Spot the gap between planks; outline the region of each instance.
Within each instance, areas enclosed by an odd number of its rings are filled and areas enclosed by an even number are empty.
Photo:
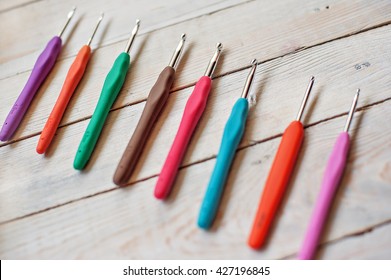
[[[243,5],[250,3],[257,0],[243,0],[243,2],[238,2],[226,5],[216,10],[206,11],[200,14],[195,14],[186,18],[187,17],[178,16],[179,20],[175,21],[171,18],[167,19],[161,23],[156,26],[148,27],[146,29],[142,29],[138,32],[138,36],[145,36],[157,31],[173,26],[209,15],[220,12]],[[108,43],[100,43],[96,46],[94,46],[93,51],[95,52],[100,49],[102,49],[121,43],[126,43],[128,40],[128,38],[123,39],[119,38],[114,39],[110,39]],[[0,80],[1,81],[17,75],[23,74],[32,70],[33,63],[30,68],[19,71],[15,74],[2,76]],[[72,58],[76,57],[77,52],[63,55],[60,54],[57,60],[59,62]],[[205,9],[209,7],[214,6],[218,4],[218,3],[213,3],[202,8]],[[73,28],[77,28],[76,27],[80,18],[74,24]],[[37,0],[30,4],[38,3],[43,0]],[[73,33],[75,31],[73,29],[69,32]],[[122,36],[117,35],[118,38]],[[27,5],[21,5],[22,7]]]
[[[58,251],[73,258],[96,258],[107,248],[115,252],[114,258],[126,258],[131,255],[141,257],[151,258],[158,250],[153,253],[145,253],[143,243],[131,247],[132,240],[148,242],[142,236],[158,237],[158,241],[164,240],[179,230],[179,243],[182,237],[194,244],[216,245],[214,258],[223,257],[222,252],[226,252],[226,242],[216,242],[216,235],[227,239],[233,247],[237,246],[239,258],[277,258],[296,251],[306,225],[299,221],[307,220],[317,191],[313,186],[318,184],[320,168],[335,136],[335,131],[343,126],[344,118],[320,126],[316,126],[307,132],[301,169],[305,170],[310,167],[318,169],[311,175],[302,171],[295,175],[295,183],[285,201],[283,213],[272,236],[271,245],[266,251],[253,253],[244,247],[242,241],[238,244],[236,236],[241,239],[249,226],[249,220],[243,222],[243,217],[250,217],[247,205],[253,205],[257,196],[248,195],[249,191],[259,193],[258,187],[245,190],[236,187],[236,200],[227,198],[233,190],[227,192],[224,205],[231,205],[223,209],[225,214],[219,219],[219,231],[206,235],[196,230],[195,224],[187,224],[196,214],[196,208],[189,209],[187,217],[177,224],[177,219],[190,203],[199,203],[202,194],[194,185],[190,193],[184,189],[175,195],[175,207],[163,208],[168,210],[166,222],[156,224],[161,230],[161,234],[150,235],[156,233],[155,222],[160,219],[155,216],[162,210],[157,204],[150,208],[139,199],[148,195],[147,202],[152,202],[149,188],[151,183],[141,184],[133,189],[127,189],[109,194],[105,197],[95,198],[75,206],[65,207],[26,221],[19,222],[5,227],[3,238],[6,255],[26,258],[26,254],[37,257],[46,258],[51,255],[58,258]],[[370,168],[378,170],[386,166],[387,157],[380,147],[381,143],[386,144],[387,131],[382,129],[386,122],[383,115],[389,104],[384,104],[378,109],[374,109],[358,114],[352,134],[359,141],[354,141],[350,157],[350,163],[334,208],[331,226],[332,231],[326,237],[333,239],[384,221],[390,219],[386,198],[390,193],[385,181],[378,187],[378,180],[374,177],[367,182],[361,180],[357,175],[363,171],[368,175],[373,173],[364,166],[373,156],[376,164],[369,164]],[[259,157],[254,155],[276,149],[278,140],[271,145],[260,145],[255,149],[256,153],[244,152],[239,154],[234,165],[235,174],[229,180],[231,186],[243,181],[246,176],[243,172],[246,168],[241,165],[245,157],[248,164]],[[194,247],[173,246],[168,240],[161,248],[169,248],[188,258],[193,254],[205,254]],[[188,183],[212,169],[213,162],[209,162],[189,177],[189,172],[182,172],[181,178],[187,177]],[[351,215],[356,213],[365,201],[369,210],[375,210],[380,207],[377,215],[371,211],[357,217],[357,222],[351,223]],[[267,161],[257,167],[263,169],[251,180],[253,187],[255,181],[260,182],[259,174],[264,174],[271,160],[269,156]],[[292,231],[293,241],[286,241],[286,233],[292,226],[296,229]],[[309,180],[305,188],[299,187],[304,175]],[[52,238],[42,245],[42,239],[48,232]],[[93,240],[83,233],[87,230],[93,230]],[[102,243],[104,249],[94,250],[96,242]],[[133,214],[141,218],[129,223],[129,219]],[[312,160],[321,156],[321,160],[314,167]],[[379,193],[383,193],[383,198],[377,201],[373,200]],[[80,219],[68,220],[78,212]],[[113,220],[113,214],[116,218],[110,228],[106,222]],[[371,126],[373,121],[383,124],[383,126]],[[37,228],[38,233],[31,229],[31,221]],[[131,238],[127,233],[133,229],[136,231]],[[93,218],[93,222],[86,225],[84,221]],[[146,231],[140,228],[141,224],[146,224]],[[70,246],[78,249],[63,251]],[[235,219],[231,219],[235,212],[239,215]],[[130,196],[134,199],[135,204],[129,202]],[[77,241],[70,241],[73,234]],[[20,250],[24,243],[28,248]],[[140,216],[138,212],[145,213],[144,217]],[[206,184],[205,177],[200,184]],[[130,209],[138,209],[134,214]],[[382,131],[377,138],[375,133]],[[366,187],[372,182],[371,189]],[[59,221],[68,221],[64,225]],[[319,137],[323,130],[325,135]],[[122,219],[127,222],[119,224]],[[382,219],[376,218],[379,213]],[[106,227],[108,231],[101,232]],[[367,146],[362,150],[361,145]],[[86,238],[92,242],[85,242]]]
[[[390,21],[367,28],[329,40],[322,42],[306,47],[302,47],[296,50],[284,54],[260,61],[258,64],[259,65],[283,58],[287,56],[320,46],[336,41],[340,40],[354,36],[373,30],[385,27],[391,24],[391,19]],[[0,148],[38,135],[43,131],[39,131],[39,132],[26,135],[14,140],[13,140],[0,144]],[[236,69],[214,76],[213,79],[214,80],[248,69],[252,66],[249,65],[248,66],[240,67]],[[135,105],[141,103],[145,102],[148,98],[144,98],[139,100],[132,102],[110,109],[109,114],[118,110]],[[59,128],[66,127],[77,123],[88,120],[93,116],[88,114],[88,116],[60,125],[59,124]],[[177,87],[177,88],[170,90],[170,94],[175,92],[189,88],[195,85],[196,81],[191,83]],[[242,4],[250,2],[255,0],[251,0]],[[389,100],[385,99],[380,102]]]
[[[365,235],[373,233],[376,231],[381,229],[391,224],[391,219],[384,221],[375,225],[373,225],[365,229],[359,230],[357,232],[353,232],[337,238],[335,239],[324,242],[318,245],[317,251],[317,255],[320,250],[324,250],[325,249],[329,246],[331,245],[335,245],[341,242],[343,242],[356,237]],[[295,259],[298,254],[298,252],[294,252],[294,253],[287,255],[278,259],[282,260],[290,260]]]
[[[300,76],[314,74],[322,80],[329,81],[335,76],[347,77],[333,83],[320,83],[312,103],[322,110],[314,110],[314,105],[309,108],[305,123],[312,123],[348,110],[345,105],[351,102],[350,91],[360,86],[365,93],[362,100],[363,104],[370,104],[390,96],[385,88],[389,83],[387,66],[384,61],[384,55],[388,55],[387,48],[388,28],[383,28],[349,39],[342,40],[311,50],[301,52],[289,58],[265,65],[260,73],[262,78],[255,81],[254,87],[261,95],[261,105],[254,107],[248,121],[247,129],[241,146],[275,135],[282,132],[284,116],[274,114],[274,110],[283,110],[288,116],[297,113],[295,108],[291,106],[292,102],[298,105],[302,95],[303,85]],[[47,161],[36,161],[36,153],[32,148],[36,139],[29,139],[20,143],[23,153],[15,156],[24,163],[28,157],[33,163],[28,168],[20,165],[15,169],[9,168],[4,170],[4,175],[9,174],[16,170],[23,173],[37,172],[38,176],[28,177],[21,181],[13,181],[11,176],[5,176],[4,185],[12,186],[16,182],[14,188],[4,187],[3,192],[21,202],[28,200],[31,195],[36,196],[35,202],[30,201],[28,208],[18,209],[12,214],[12,205],[5,206],[8,210],[4,209],[2,221],[8,220],[57,205],[104,190],[112,185],[111,176],[121,149],[107,149],[107,144],[111,143],[119,147],[125,144],[137,122],[143,104],[116,112],[108,122],[101,141],[89,169],[80,179],[71,167],[72,155],[68,153],[68,149],[73,149],[74,137],[69,138],[69,132],[72,136],[81,134],[86,123],[77,124],[67,129],[60,129],[57,140],[65,149],[49,155],[67,161],[66,165],[56,164],[57,160]],[[215,155],[218,148],[219,141],[212,144],[206,142],[209,138],[220,139],[224,123],[237,93],[243,86],[233,81],[244,79],[247,73],[244,71],[220,80],[215,85],[203,119],[200,123],[201,130],[196,131],[183,165],[198,161]],[[156,127],[146,148],[148,152],[144,153],[135,175],[130,181],[148,177],[159,172],[168,148],[165,143],[171,142],[171,137],[174,133],[190,91],[187,90],[169,99],[166,109]],[[45,181],[37,178],[51,178],[52,183],[61,188],[55,193],[45,194],[45,188],[35,188],[33,182],[43,186]],[[357,73],[353,66],[357,61],[367,61],[368,58],[373,66]],[[65,177],[69,179],[68,184],[64,181],[55,180],[58,168],[63,169]],[[286,101],[276,104],[274,100],[276,93],[282,93]],[[80,192],[72,191],[74,183],[86,185]],[[126,133],[119,141],[116,133],[107,133],[112,129]],[[367,49],[352,47],[361,42],[368,42]],[[17,144],[0,151],[4,151],[6,156]],[[12,166],[15,162],[14,157],[6,162]],[[344,67],[333,68],[337,61]],[[346,51],[334,53],[334,49],[343,49]],[[296,71],[290,71],[294,63]],[[262,120],[263,125],[258,125],[258,120]],[[101,167],[103,172],[96,173]],[[45,172],[40,172],[45,165]],[[98,177],[100,182],[93,182]],[[320,53],[322,59],[317,58]],[[103,150],[107,151],[99,155]]]
[[[0,226],[37,215],[55,209],[78,202],[94,197],[108,193],[122,188],[120,187],[113,187],[115,188],[110,188],[75,199],[53,206],[34,212],[18,217],[8,220],[0,222]],[[238,148],[236,152],[247,149],[260,144],[273,140],[282,136],[282,132],[278,134],[274,135],[266,138]],[[347,115],[349,111],[339,114],[305,125],[304,130],[309,128]],[[357,107],[356,112],[365,111],[391,100],[391,97],[384,100],[375,102],[361,107]],[[184,169],[215,159],[217,155],[212,156],[189,164],[180,165],[179,170]],[[130,183],[125,187],[128,187],[155,178],[160,175],[158,173],[134,181]]]
[[[232,28],[239,34],[234,37],[241,39],[238,43],[230,39],[231,35],[224,35],[225,25],[218,24],[215,17],[206,17],[196,21],[197,24],[204,24],[203,36],[197,36],[197,31],[190,27],[194,25],[194,21],[167,29],[164,33],[175,34],[185,28],[195,34],[196,48],[189,48],[184,57],[188,59],[182,63],[186,66],[181,69],[174,85],[188,84],[196,80],[199,76],[199,72],[194,70],[204,66],[196,62],[211,59],[207,54],[208,46],[215,43],[214,35],[205,44],[205,40],[212,35],[204,29],[212,23],[217,23],[216,28],[222,33],[223,39],[229,46],[225,54],[233,53],[229,60],[224,60],[216,71],[221,73],[248,64],[248,60],[244,58],[244,54],[250,56],[264,59],[289,52],[303,46],[307,46],[371,26],[389,20],[380,11],[389,8],[380,3],[372,6],[370,11],[373,16],[371,22],[365,20],[359,7],[364,3],[358,1],[353,13],[355,20],[350,19],[346,12],[352,3],[340,3],[332,13],[328,12],[316,16],[313,10],[314,6],[324,4],[326,0],[316,1],[312,0],[304,9],[295,10],[296,17],[292,16],[295,28],[290,28],[292,20],[286,19],[285,12],[277,17],[268,15],[263,21],[272,24],[277,20],[281,21],[281,33],[288,36],[275,36],[266,29],[259,32],[265,34],[263,39],[267,41],[265,47],[260,49],[256,47],[261,43],[257,34],[257,22],[242,23],[249,32],[246,36],[241,36],[236,27],[241,20],[237,20]],[[138,58],[139,62],[134,64],[134,70],[130,74],[114,107],[115,108],[123,104],[128,104],[145,97],[154,79],[158,74],[158,67],[150,67],[150,57],[155,57],[157,49],[161,53],[161,48],[151,47],[159,45],[165,39],[159,31],[143,45],[143,50]],[[54,68],[53,78],[46,82],[31,107],[19,130],[15,135],[15,139],[39,132],[42,128],[62,82],[62,77],[59,73],[65,73],[67,64],[72,61],[67,61]],[[86,115],[92,115],[96,96],[100,90],[99,84],[104,78],[105,71],[98,71],[94,76],[94,83],[87,78],[82,81],[76,93],[77,97],[71,100],[70,109],[66,113],[61,124],[73,122],[78,119],[84,119]],[[108,59],[102,59],[115,47],[106,49],[98,56],[93,56],[87,76],[91,74],[92,69],[105,69],[108,64]],[[253,3],[219,13],[219,17],[232,16],[236,11],[243,12],[249,12],[260,6],[259,2]],[[23,82],[27,75],[15,76],[11,79],[2,82],[10,84],[5,87],[6,91],[11,91]],[[314,32],[308,32],[304,22],[316,21],[319,25],[319,34],[314,37]],[[5,98],[2,108],[12,107],[14,101],[13,94]],[[347,19],[345,25],[336,24],[340,21],[335,19],[339,15]],[[244,47],[244,42],[248,41],[254,36],[256,41]],[[278,9],[282,5],[270,5],[269,10]],[[186,61],[195,63],[198,67],[188,67]],[[1,111],[1,118],[5,117],[7,109]],[[292,9],[297,0],[291,0]],[[298,23],[294,18],[299,17]],[[144,42],[145,37],[139,39]],[[114,48],[120,48],[120,44]],[[352,25],[353,20],[356,24]]]

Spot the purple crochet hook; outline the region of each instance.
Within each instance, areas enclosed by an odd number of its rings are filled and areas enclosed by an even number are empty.
[[[355,94],[353,102],[348,115],[344,130],[338,137],[328,161],[328,163],[324,175],[321,188],[311,220],[300,252],[299,251],[298,259],[306,260],[313,258],[325,223],[334,197],[345,168],[350,144],[350,138],[348,132],[357,103],[359,95],[360,89],[357,89],[357,93]]]
[[[0,132],[0,141],[6,141],[10,140],[23,118],[31,102],[37,91],[52,69],[60,52],[62,45],[61,37],[74,14],[76,7],[74,7],[68,14],[66,23],[57,37],[56,35],[50,40],[45,48],[38,58],[33,68],[29,78],[26,84],[7,117]]]

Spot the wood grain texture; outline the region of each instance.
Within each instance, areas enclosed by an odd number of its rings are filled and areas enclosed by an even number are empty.
[[[309,1],[303,6],[292,0],[288,2],[274,1],[267,5],[261,1],[254,1],[201,17],[196,18],[139,36],[131,53],[132,65],[124,86],[113,108],[117,108],[144,100],[160,71],[167,65],[181,33],[187,32],[188,40],[184,57],[179,66],[173,90],[194,84],[204,71],[218,40],[225,44],[224,56],[216,71],[216,75],[226,74],[247,66],[252,58],[256,58],[260,61],[271,59],[294,51],[366,29],[387,21],[391,12],[391,5],[386,1],[372,1],[369,6],[367,1],[338,1],[332,5],[327,1]],[[63,119],[62,124],[72,123],[90,116],[94,109],[105,77],[118,53],[123,50],[126,41],[121,41],[95,51],[84,78],[77,90]],[[15,139],[40,132],[58,95],[66,72],[73,58],[69,58],[57,64],[49,78],[43,85],[15,136]],[[0,87],[9,94],[5,95],[0,106],[0,122],[2,123],[13,104],[30,72],[26,72],[0,81]],[[318,7],[325,7],[329,3],[331,8],[318,11]],[[8,70],[12,66],[5,63],[1,69]],[[260,11],[258,16],[247,16],[254,11]],[[71,50],[75,51],[80,47],[79,43]],[[12,61],[16,65],[26,65],[17,61]],[[358,61],[354,63],[362,63],[366,61]],[[353,46],[362,49],[366,47]]]
[[[311,0],[265,1],[253,0],[197,1],[190,5],[182,0],[160,1],[99,1],[86,0],[78,3],[76,27],[65,36],[67,43],[53,72],[40,90],[15,137],[16,141],[0,144],[0,258],[153,259],[182,258],[229,259],[294,258],[301,244],[319,189],[326,161],[337,136],[342,129],[356,88],[361,88],[359,108],[352,125],[353,143],[346,172],[336,199],[317,257],[328,259],[378,259],[391,258],[387,249],[390,243],[391,155],[389,116],[391,112],[391,50],[391,2],[387,0],[363,1]],[[0,27],[0,87],[3,93],[0,104],[0,123],[4,120],[25,82],[38,53],[52,34],[58,32],[73,1],[4,0],[0,4],[0,13],[3,23]],[[293,178],[265,249],[257,252],[247,248],[246,241],[267,174],[284,129],[296,115],[310,75],[316,76],[314,89],[304,114],[306,137]],[[253,88],[258,101],[250,110],[245,134],[235,159],[215,225],[210,232],[200,231],[195,224],[202,198],[214,165],[224,126],[233,105],[240,96],[252,57],[264,62],[258,67]],[[218,41],[222,41],[225,48],[217,69],[207,107],[190,144],[170,198],[164,203],[153,198],[153,188],[178,127],[185,104],[192,90],[192,86],[203,73]],[[161,70],[166,66],[183,31],[189,36],[172,92],[146,146],[129,186],[119,190],[112,183],[112,175],[143,110],[146,97]],[[122,51],[136,17],[143,19],[140,33],[131,52],[132,65],[123,89],[109,116],[94,154],[85,171],[77,173],[72,167],[73,157],[97,101],[103,81],[116,56]],[[87,40],[101,10],[106,12],[105,20],[93,44],[94,52],[85,76],[78,88],[48,153],[43,157],[34,152],[41,130],[61,88],[65,75],[77,51]]]
[[[125,189],[118,189],[39,214],[2,225],[0,240],[1,258],[144,258],[151,259],[182,258],[198,259],[229,258],[280,258],[294,253],[298,250],[318,192],[323,170],[336,137],[343,127],[346,117],[340,117],[306,129],[306,136],[292,182],[266,248],[256,252],[246,247],[246,239],[266,175],[279,142],[279,138],[239,151],[236,156],[216,223],[209,233],[196,228],[196,220],[201,200],[215,160],[211,160],[181,170],[177,182],[180,186],[166,203],[153,199],[152,191],[156,178],[144,181]],[[390,157],[391,146],[387,138],[389,132],[384,130],[387,121],[382,114],[391,105],[389,101],[369,109],[357,113],[351,130],[353,142],[345,175],[340,187],[322,242],[331,241],[383,222],[391,217],[391,211],[388,206],[391,198]]]
[[[390,93],[386,90],[391,84],[390,68],[382,56],[390,52],[390,27],[384,27],[372,31],[307,50],[261,65],[258,69],[253,87],[258,96],[258,104],[251,109],[241,147],[270,138],[283,132],[288,123],[295,117],[310,75],[317,76],[314,91],[303,119],[305,124],[313,123],[348,111],[355,89],[360,86],[363,94],[358,106],[367,105],[391,97]],[[0,205],[0,218],[2,222],[22,216],[113,188],[112,178],[117,164],[136,126],[144,106],[144,102],[112,112],[109,117],[101,138],[86,170],[80,173],[73,170],[72,163],[78,146],[88,122],[84,121],[59,129],[45,158],[35,153],[35,148],[38,140],[38,136],[0,148],[0,154],[3,159],[4,168],[0,171],[3,201]],[[225,123],[235,101],[240,95],[248,70],[244,70],[215,80],[204,115],[196,131],[183,163],[185,165],[199,162],[216,155]],[[135,181],[155,175],[159,173],[179,125],[185,104],[193,88],[188,88],[171,94],[153,131],[131,180]],[[360,61],[369,61],[371,66],[359,71],[353,66]],[[34,178],[27,178],[15,181],[16,174],[35,174]],[[364,51],[357,46],[364,41],[368,43],[368,51]],[[28,162],[31,164],[14,164],[18,162]],[[23,203],[24,207],[14,207]],[[335,53],[335,49],[342,50]]]
[[[391,224],[385,224],[387,225],[382,225],[368,232],[361,235],[354,235],[346,238],[338,242],[329,244],[330,245],[325,246],[320,250],[319,255],[323,259],[383,259],[387,260],[391,259],[391,254],[390,250],[391,246]]]
[[[73,6],[77,5],[77,11],[75,15],[63,36],[64,46],[59,59],[71,56],[75,56],[82,45],[86,44],[99,15],[104,11],[105,17],[101,29],[91,47],[110,45],[119,41],[123,41],[121,49],[123,49],[134,25],[136,19],[141,19],[142,23],[140,34],[144,34],[151,31],[209,13],[218,11],[245,1],[246,0],[209,0],[195,1],[189,6],[185,0],[156,1],[150,0],[138,0],[134,1],[124,0],[117,0],[113,2],[103,0],[93,1],[92,5],[90,1],[61,1],[52,0],[48,1],[39,1],[27,6],[23,9],[16,9],[2,14],[2,21],[8,23],[1,26],[0,31],[1,38],[0,45],[1,52],[0,61],[5,67],[0,70],[0,78],[31,70],[37,57],[44,47],[48,40],[59,32],[65,23],[67,14]]]
[[[13,9],[16,9],[24,7],[26,5],[28,5],[38,1],[43,1],[41,0],[1,0],[0,3],[0,13],[4,13],[8,12]]]

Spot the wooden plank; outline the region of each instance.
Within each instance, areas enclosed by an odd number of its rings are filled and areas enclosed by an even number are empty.
[[[382,259],[389,260],[391,257],[391,224],[387,224],[374,229],[364,235],[352,236],[348,237],[334,243],[334,242],[324,247],[320,250],[319,255],[322,259]]]
[[[236,70],[247,65],[253,57],[263,60],[286,54],[304,46],[309,46],[370,27],[380,23],[387,19],[391,8],[390,4],[380,1],[372,1],[370,5],[365,1],[338,1],[326,11],[313,11],[324,2],[312,1],[298,5],[296,1],[282,2],[274,1],[269,5],[258,1],[252,2],[208,16],[198,18],[141,36],[135,44],[136,59],[121,93],[114,107],[116,108],[145,99],[158,74],[168,61],[181,33],[187,30],[189,37],[187,50],[178,70],[178,77],[174,85],[175,89],[194,83],[203,72],[210,58],[217,40],[224,42],[226,49],[216,73],[217,75]],[[95,106],[104,79],[117,53],[123,50],[124,41],[96,51],[89,66],[85,77],[78,89],[63,120],[62,124],[78,121],[91,115]],[[53,73],[38,94],[15,136],[15,139],[37,133],[41,130],[57,97],[67,70],[72,61],[66,60],[56,66]],[[0,85],[4,92],[10,93],[5,95],[0,106],[0,123],[5,119],[29,73],[24,73],[1,81]],[[357,73],[353,65],[367,62],[367,58],[360,55],[361,59],[355,61],[349,66],[352,73]],[[323,58],[315,55],[309,61],[317,63]],[[368,42],[385,52],[388,48]],[[365,49],[360,44],[350,47],[350,49]],[[254,11],[261,13],[256,17],[247,17]],[[372,55],[371,49],[366,49],[364,53]],[[388,47],[390,41],[381,39]],[[336,64],[330,66],[337,72]],[[337,52],[346,53],[343,49]]]
[[[0,2],[0,13],[5,13],[11,10],[12,9],[16,9],[21,8],[26,5],[30,4],[34,2],[40,1],[42,0],[3,0],[1,1]]]
[[[307,125],[348,111],[355,89],[361,86],[362,94],[359,106],[367,105],[390,97],[389,89],[391,82],[390,68],[384,58],[390,51],[390,26],[372,31],[307,50],[261,65],[258,69],[253,90],[258,93],[259,101],[250,111],[247,127],[241,147],[269,138],[282,132],[290,121],[295,117],[310,75],[315,75],[317,79],[312,97],[305,114],[304,121]],[[122,153],[134,130],[143,109],[144,102],[113,112],[110,116],[86,171],[81,173],[74,171],[72,165],[74,156],[87,124],[87,120],[58,130],[53,146],[44,158],[34,152],[39,137],[34,137],[0,148],[0,156],[3,160],[3,167],[0,171],[1,193],[4,201],[0,204],[0,221],[9,220],[113,188],[112,176]],[[248,70],[244,70],[215,80],[205,113],[196,131],[184,160],[185,165],[201,161],[216,155],[224,126],[235,101],[240,95]],[[192,89],[188,88],[172,94],[147,144],[139,165],[135,171],[132,182],[152,176],[159,173],[174,137],[186,102]],[[370,67],[356,70],[354,65],[362,61],[370,63]],[[20,179],[20,174],[34,174],[34,176],[24,176]]]
[[[346,115],[306,129],[306,136],[299,158],[300,166],[296,169],[267,246],[258,252],[249,249],[245,243],[262,187],[280,138],[253,146],[237,152],[216,223],[209,233],[196,228],[196,219],[207,182],[214,163],[214,159],[182,169],[173,194],[165,204],[155,200],[151,194],[156,178],[149,179],[128,188],[118,189],[19,220],[0,225],[0,258],[49,258],[160,259],[180,258],[193,259],[240,259],[280,258],[298,251],[317,195],[324,167],[335,139],[344,126]],[[332,210],[330,220],[322,242],[332,241],[390,219],[391,180],[390,173],[391,161],[388,122],[384,115],[390,107],[389,101],[356,113],[351,130],[353,140],[346,172]],[[29,185],[33,189],[47,188],[47,193],[60,191],[51,178],[43,185]],[[31,196],[23,201],[14,201],[14,208],[24,207],[35,198]],[[88,187],[75,180],[78,192]],[[382,239],[377,244],[390,243]],[[365,258],[369,256],[362,252],[361,257]]]
[[[215,12],[225,8],[234,6],[247,0],[207,0],[197,1],[189,5],[183,0],[167,1],[163,2],[139,0],[135,1],[121,0],[109,1],[100,0],[96,1],[77,1],[77,12],[73,21],[64,35],[64,46],[59,59],[75,55],[82,45],[86,43],[101,12],[105,12],[105,18],[92,46],[105,46],[120,41],[127,40],[137,18],[142,20],[141,34],[206,14]],[[65,22],[68,11],[75,5],[75,1],[59,1],[52,0],[37,2],[19,9],[12,10],[2,14],[2,21],[8,24],[0,26],[0,34],[2,39],[0,43],[0,62],[4,67],[0,71],[0,77],[2,78],[30,70],[39,54],[49,39],[60,31]]]

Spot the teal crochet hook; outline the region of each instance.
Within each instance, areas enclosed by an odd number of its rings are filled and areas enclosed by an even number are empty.
[[[129,52],[140,25],[140,21],[138,19],[135,26],[132,31],[132,34],[126,46],[125,51],[120,54],[115,61],[110,71],[106,77],[97,105],[81,141],[74,160],[74,168],[78,170],[83,170],[93,152],[100,135],[109,112],[121,89],[125,80],[129,68],[130,60]]]
[[[220,202],[232,162],[237,148],[243,136],[249,108],[248,96],[257,66],[257,60],[253,59],[251,63],[252,65],[251,69],[246,81],[241,98],[238,99],[234,105],[230,116],[225,126],[220,148],[217,156],[216,163],[205,194],[200,211],[198,221],[198,226],[201,228],[206,229],[210,228],[215,218]]]

